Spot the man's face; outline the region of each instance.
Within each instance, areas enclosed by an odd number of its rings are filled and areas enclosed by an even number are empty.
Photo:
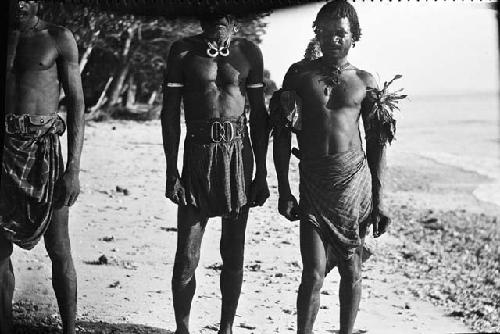
[[[326,56],[339,59],[348,56],[347,55],[352,44],[352,35],[348,19],[346,17],[338,19],[334,19],[320,26],[317,34],[317,38],[319,41],[322,53]]]
[[[18,4],[16,14],[16,23],[21,26],[25,25],[30,23],[33,17],[37,15],[38,8],[38,4],[34,1],[19,1]]]
[[[227,40],[229,36],[233,33],[234,24],[234,20],[229,16],[219,16],[208,19],[201,20],[201,26],[205,35],[209,38],[215,39],[219,41],[223,41]]]

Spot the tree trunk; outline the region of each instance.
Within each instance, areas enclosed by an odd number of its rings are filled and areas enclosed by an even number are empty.
[[[113,77],[111,76],[105,86],[97,102],[94,106],[90,108],[91,113],[93,113],[100,109],[103,104],[105,103],[106,99],[106,92],[107,92],[110,85],[113,80]]]
[[[85,51],[82,56],[79,64],[80,74],[84,72],[83,71],[88,62],[90,55],[93,49],[93,46],[89,46]]]
[[[158,91],[157,93],[156,89],[151,95],[148,101],[148,105],[152,106],[156,99]]]
[[[107,108],[113,106],[117,104],[121,95],[124,84],[128,74],[130,70],[130,56],[133,52],[131,45],[137,29],[138,25],[134,25],[127,30],[127,38],[125,42],[121,57],[121,61],[119,67],[115,73],[113,81],[107,93],[107,99],[103,108]]]
[[[130,69],[130,64],[127,62],[122,63],[108,90],[107,94],[107,100],[105,103],[104,107],[109,107],[117,104],[120,98],[125,81]]]
[[[137,87],[134,80],[134,76],[130,74],[128,82],[127,97],[127,101],[126,105],[128,109],[131,109],[135,104],[136,99]]]

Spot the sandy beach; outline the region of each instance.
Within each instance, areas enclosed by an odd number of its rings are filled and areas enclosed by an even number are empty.
[[[500,207],[477,200],[472,193],[478,186],[492,181],[479,174],[439,163],[404,149],[396,142],[390,149],[388,158],[389,166],[386,199],[393,221],[392,230],[381,238],[367,240],[375,254],[364,264],[363,296],[356,324],[357,333],[383,334],[410,333],[459,333],[500,331],[498,262],[500,234],[497,220],[500,215]],[[82,193],[71,211],[70,225],[73,253],[79,281],[78,319],[81,333],[173,333],[175,328],[170,283],[176,244],[176,207],[164,197],[165,166],[159,121],[143,122],[112,121],[89,124],[86,129],[81,176]],[[277,186],[271,151],[267,154],[271,196],[264,206],[251,210],[247,232],[244,283],[235,324],[235,333],[294,333],[296,322],[295,300],[301,272],[298,231],[298,223],[285,220],[277,212]],[[42,242],[30,253],[16,248],[13,258],[16,278],[15,313],[19,333],[57,333],[60,323],[51,283],[51,266]],[[192,309],[192,333],[215,333],[218,328],[220,307],[219,276],[221,262],[219,254],[220,219],[210,219],[205,236],[197,277],[198,285]],[[336,333],[338,329],[338,275],[335,269],[326,279],[321,298],[321,307],[315,326],[315,333]],[[291,169],[291,179],[296,195],[298,184],[297,160],[293,159]]]

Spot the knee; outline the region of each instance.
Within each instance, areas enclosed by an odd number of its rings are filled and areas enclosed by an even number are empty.
[[[356,264],[350,264],[341,269],[339,266],[339,271],[341,278],[342,283],[346,284],[355,285],[359,284],[360,283],[362,279],[361,266]]]
[[[221,257],[223,261],[223,265],[224,269],[227,269],[233,271],[242,271],[243,269],[244,259],[244,255],[242,250],[238,249],[239,250],[223,249],[221,247]]]
[[[46,249],[54,268],[67,272],[71,274],[75,271],[74,268],[70,249],[66,247],[62,247],[59,245],[46,245]]]
[[[199,262],[200,255],[198,251],[197,253],[193,253],[186,255],[181,256],[177,255],[174,264],[172,282],[175,284],[179,284],[183,285],[188,283],[194,275]]]
[[[322,288],[324,279],[324,272],[317,270],[311,269],[313,270],[308,270],[304,269],[302,272],[302,276],[301,285],[305,288],[315,291],[319,291]]]
[[[223,261],[224,268],[232,270],[242,270],[244,262],[244,256],[245,240],[244,236],[234,235],[232,239],[225,238],[221,240],[220,247],[220,251],[221,257]]]

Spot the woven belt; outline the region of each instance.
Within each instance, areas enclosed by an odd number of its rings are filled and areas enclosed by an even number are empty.
[[[207,143],[213,143],[230,142],[236,139],[245,137],[247,131],[246,122],[241,120],[234,120],[215,119],[207,121],[195,121],[187,123],[187,138],[200,142]]]
[[[66,128],[64,120],[58,114],[48,115],[21,115],[9,114],[5,116],[5,129],[7,134],[32,135],[37,135],[49,132],[61,135],[63,134]]]

